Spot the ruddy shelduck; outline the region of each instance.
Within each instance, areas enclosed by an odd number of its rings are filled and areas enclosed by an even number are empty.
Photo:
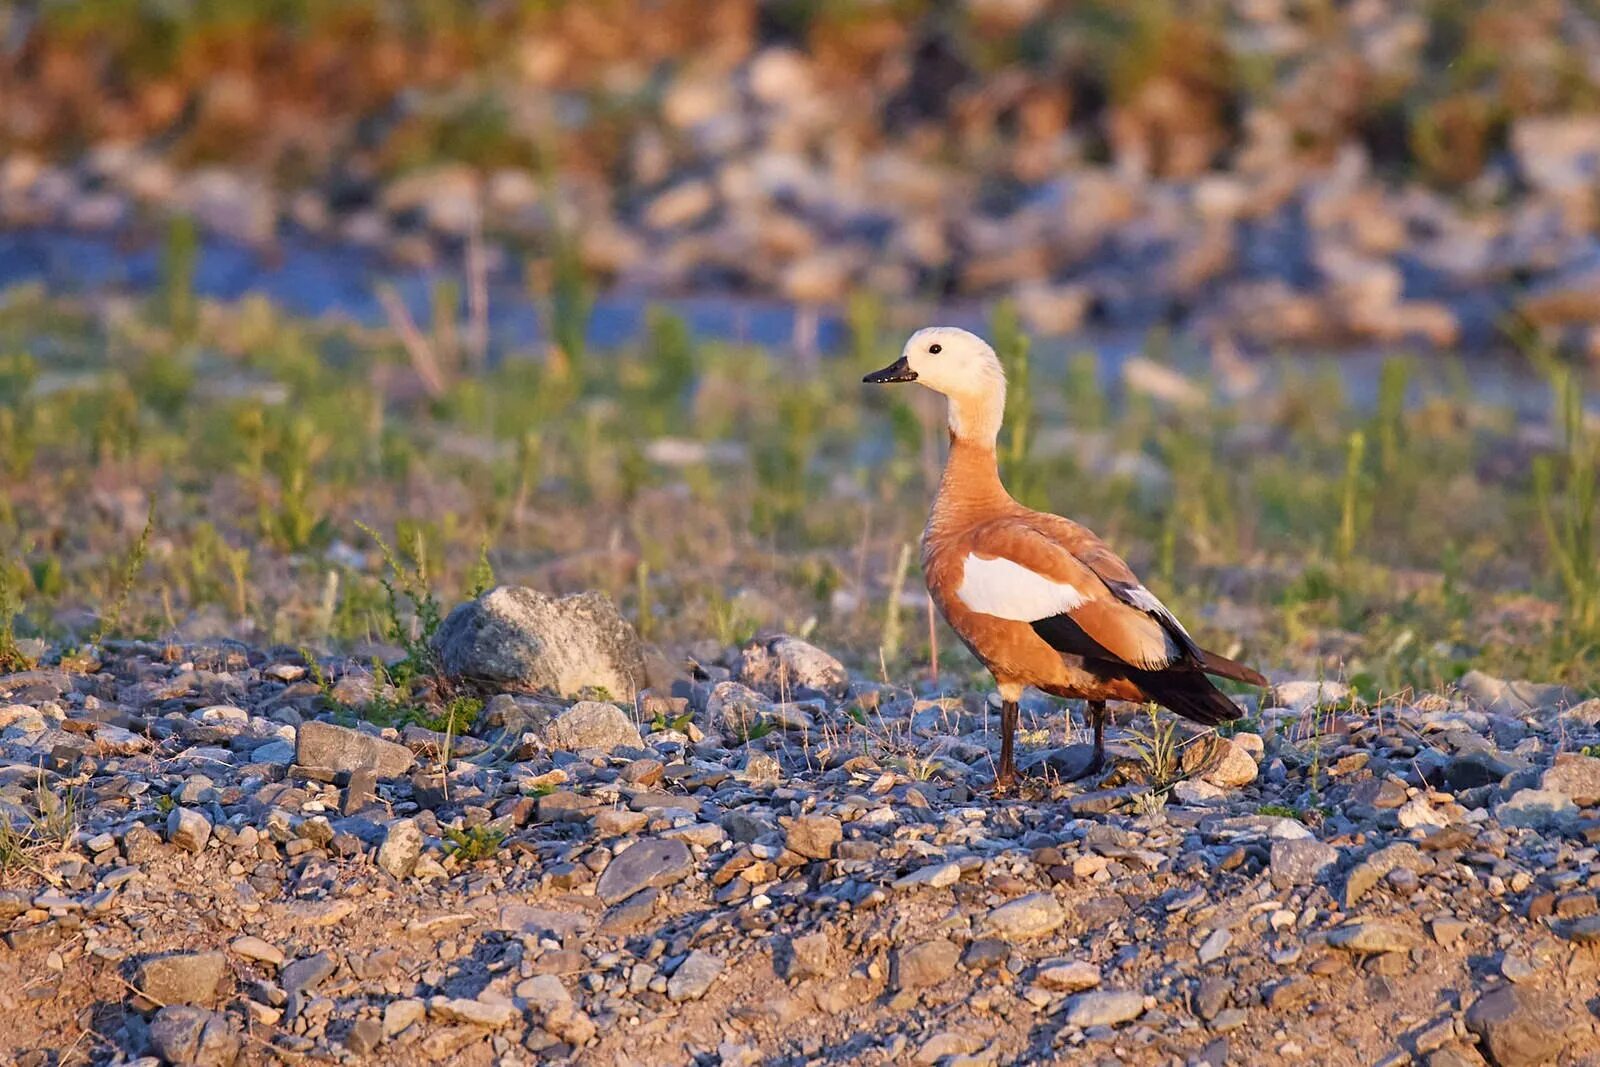
[[[913,334],[896,363],[864,377],[866,383],[917,382],[947,397],[950,451],[922,539],[923,570],[929,592],[948,624],[994,676],[1002,701],[1000,762],[995,785],[1003,790],[1016,783],[1013,742],[1022,690],[1029,685],[1058,697],[1085,699],[1094,731],[1094,756],[1086,776],[1103,769],[1106,701],[1154,702],[1196,722],[1212,726],[1238,717],[1238,708],[1206,676],[1213,675],[1265,686],[1267,680],[1254,670],[1201,648],[1174,615],[1094,533],[1069,519],[1023,507],[1008,494],[998,474],[996,446],[1005,407],[1006,377],[995,351],[977,335],[955,327],[930,327]]]

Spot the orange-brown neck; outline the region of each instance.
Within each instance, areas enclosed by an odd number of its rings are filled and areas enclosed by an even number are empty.
[[[1016,505],[1000,480],[996,452],[991,441],[974,441],[952,431],[949,456],[933,503],[928,530],[929,537],[958,532],[975,522],[1008,514]]]

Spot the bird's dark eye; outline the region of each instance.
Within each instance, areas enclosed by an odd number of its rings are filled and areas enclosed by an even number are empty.
[[[935,343],[930,345],[928,350],[930,354],[939,354],[942,350],[942,344]]]

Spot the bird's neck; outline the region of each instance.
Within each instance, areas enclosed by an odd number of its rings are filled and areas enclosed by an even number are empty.
[[[994,451],[1004,415],[1005,393],[1003,387],[979,393],[948,395],[948,426],[953,440],[962,440]]]
[[[997,456],[993,436],[975,439],[952,430],[949,456],[936,494],[930,519],[930,532],[942,529],[956,530],[975,520],[994,517],[1013,508],[1014,501],[1004,487],[999,476]]]

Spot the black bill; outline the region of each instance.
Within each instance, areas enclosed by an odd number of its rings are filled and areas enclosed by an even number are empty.
[[[909,365],[906,357],[902,357],[894,363],[887,367],[864,376],[863,383],[884,383],[912,382],[917,380],[917,374]]]

